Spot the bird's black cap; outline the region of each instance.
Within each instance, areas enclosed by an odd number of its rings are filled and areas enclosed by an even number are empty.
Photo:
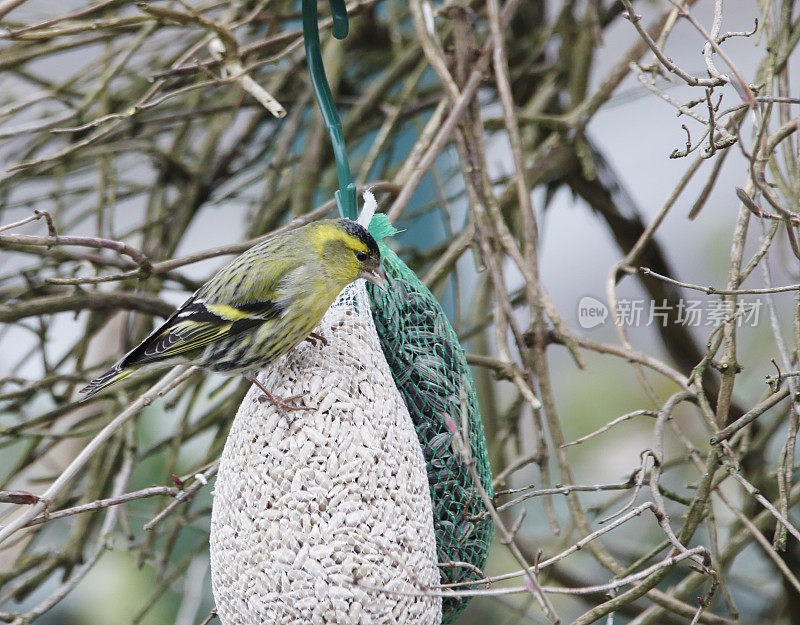
[[[355,221],[347,219],[336,219],[337,222],[345,232],[363,242],[367,247],[371,255],[379,257],[380,255],[378,246],[374,238],[363,226]]]

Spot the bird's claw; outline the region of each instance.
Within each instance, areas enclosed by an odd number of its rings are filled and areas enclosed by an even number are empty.
[[[263,403],[268,401],[273,404],[276,408],[291,411],[303,411],[301,410],[313,411],[317,409],[313,407],[301,406],[291,403],[292,402],[302,398],[306,395],[294,395],[287,398],[281,398],[273,395],[264,393],[259,397],[259,401]]]
[[[304,339],[316,347],[318,341],[324,346],[328,346],[328,340],[324,336],[316,332],[312,332]]]
[[[299,406],[290,402],[295,401],[304,397],[304,395],[295,395],[288,398],[281,398],[270,393],[266,387],[254,377],[247,378],[260,389],[263,393],[259,398],[259,402],[263,403],[269,401],[282,415],[288,419],[288,411],[300,411],[302,410],[313,411],[317,409],[313,407]]]

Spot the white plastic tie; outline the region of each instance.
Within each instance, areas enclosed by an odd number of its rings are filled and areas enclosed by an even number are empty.
[[[362,210],[356,221],[365,228],[368,227],[377,209],[377,202],[374,195],[370,189],[364,191],[363,195],[364,205]]]

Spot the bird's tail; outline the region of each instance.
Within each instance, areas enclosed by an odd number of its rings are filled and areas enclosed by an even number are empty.
[[[85,401],[112,384],[127,377],[133,373],[135,369],[129,368],[123,369],[119,366],[115,366],[94,380],[78,392],[85,394],[81,401]]]

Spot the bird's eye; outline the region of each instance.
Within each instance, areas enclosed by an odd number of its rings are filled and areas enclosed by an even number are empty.
[[[368,255],[364,252],[356,252],[356,257],[358,261],[362,262],[366,260]]]

